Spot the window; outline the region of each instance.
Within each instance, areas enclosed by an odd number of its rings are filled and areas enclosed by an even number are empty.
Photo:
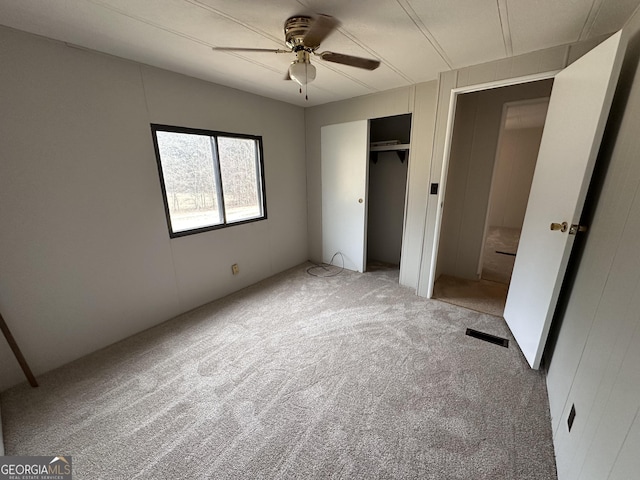
[[[266,213],[261,137],[151,124],[151,126],[170,235],[172,238],[267,218]]]

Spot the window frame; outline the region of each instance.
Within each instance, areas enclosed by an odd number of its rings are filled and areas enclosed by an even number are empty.
[[[256,135],[234,133],[161,124],[150,123],[150,126],[164,205],[165,214],[170,238],[177,238],[210,231],[266,220],[267,216],[266,192],[264,166],[263,143],[262,136]],[[216,146],[216,151],[213,159],[213,172],[221,211],[222,223],[175,232],[173,230],[171,216],[157,135],[157,131],[205,136],[211,139]],[[258,157],[256,162],[257,178],[259,182],[257,195],[262,214],[258,217],[228,222],[227,217],[219,155],[217,149],[218,137],[222,137],[255,140],[257,146],[256,150]]]

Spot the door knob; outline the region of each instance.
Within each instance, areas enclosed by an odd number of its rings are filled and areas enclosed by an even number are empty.
[[[551,223],[550,228],[550,230],[554,231],[558,230],[561,232],[566,232],[568,228],[568,223],[563,221],[560,225],[560,223]]]

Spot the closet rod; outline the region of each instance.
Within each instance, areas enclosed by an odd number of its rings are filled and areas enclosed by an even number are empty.
[[[38,387],[38,384],[23,355],[22,354],[1,313],[0,314],[0,328],[2,331],[18,362],[31,386],[34,387]]]

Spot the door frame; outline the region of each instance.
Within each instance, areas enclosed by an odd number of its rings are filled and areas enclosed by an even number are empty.
[[[433,236],[433,247],[431,253],[431,259],[427,287],[426,298],[432,298],[436,276],[437,259],[441,232],[442,220],[444,203],[446,196],[446,186],[450,157],[453,134],[453,130],[455,125],[455,113],[458,96],[463,94],[528,83],[553,78],[562,70],[554,70],[545,72],[524,76],[455,88],[451,89],[447,122],[445,134],[444,152],[443,156],[442,169],[439,181],[440,189],[440,194],[438,200],[438,207],[436,212],[435,225]]]

